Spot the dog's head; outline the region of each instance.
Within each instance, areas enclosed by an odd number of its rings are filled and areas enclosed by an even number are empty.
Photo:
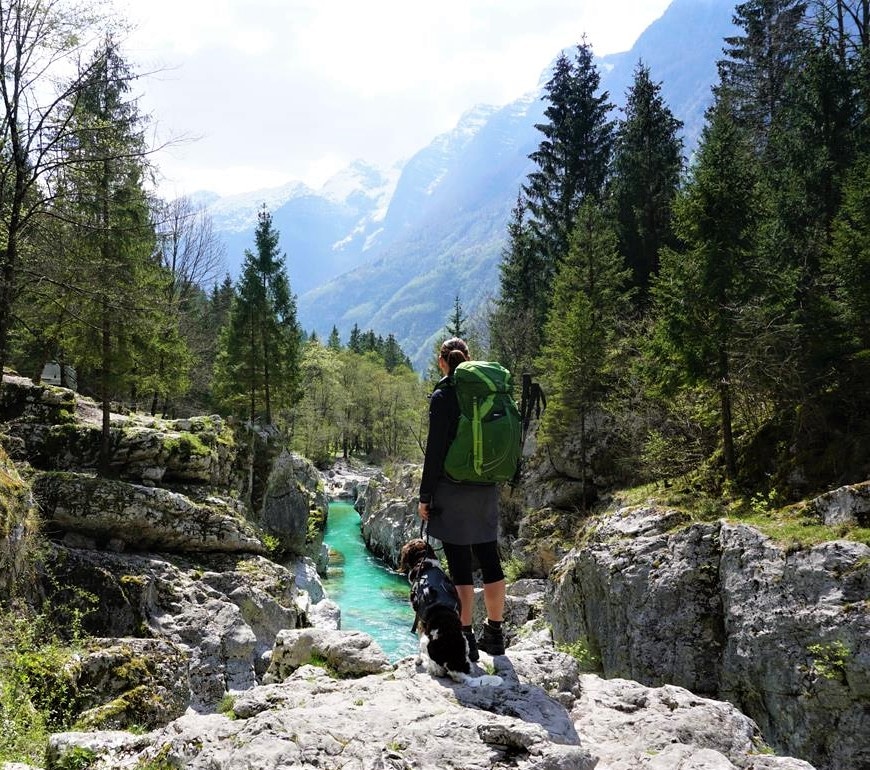
[[[402,574],[408,575],[426,559],[435,559],[437,558],[433,548],[429,543],[421,538],[417,538],[411,540],[404,544],[401,550],[399,560],[398,571]]]

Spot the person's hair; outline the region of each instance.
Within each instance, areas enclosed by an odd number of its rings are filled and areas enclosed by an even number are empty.
[[[463,340],[457,337],[453,337],[443,342],[440,349],[440,357],[444,359],[447,363],[449,368],[449,373],[452,374],[460,363],[470,360],[470,357],[467,345]]]

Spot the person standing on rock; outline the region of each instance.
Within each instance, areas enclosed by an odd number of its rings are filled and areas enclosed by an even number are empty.
[[[505,581],[497,546],[499,512],[497,486],[493,484],[458,482],[449,479],[444,472],[444,461],[449,447],[456,435],[461,410],[450,378],[459,364],[469,359],[468,347],[462,339],[455,337],[442,342],[437,363],[443,376],[429,400],[429,427],[420,488],[418,514],[427,524],[427,533],[442,542],[451,578],[456,586],[461,603],[460,618],[469,649],[469,660],[479,661],[478,647],[491,655],[505,654],[502,626],[505,598]],[[472,609],[474,596],[473,573],[473,557],[477,558],[482,571],[484,600],[487,616],[480,639],[476,639],[472,629]]]

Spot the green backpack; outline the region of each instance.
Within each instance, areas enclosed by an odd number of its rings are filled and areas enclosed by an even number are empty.
[[[449,448],[444,463],[444,471],[452,480],[493,483],[513,480],[516,474],[522,450],[522,426],[519,411],[512,395],[512,378],[510,372],[498,363],[481,361],[466,361],[456,367],[452,379],[460,409],[460,415],[456,437]]]

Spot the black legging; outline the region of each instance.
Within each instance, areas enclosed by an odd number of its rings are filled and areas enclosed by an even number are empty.
[[[473,585],[473,566],[472,555],[478,559],[483,575],[483,582],[487,584],[497,582],[504,578],[496,541],[469,545],[458,545],[442,542],[451,578],[456,585]]]

